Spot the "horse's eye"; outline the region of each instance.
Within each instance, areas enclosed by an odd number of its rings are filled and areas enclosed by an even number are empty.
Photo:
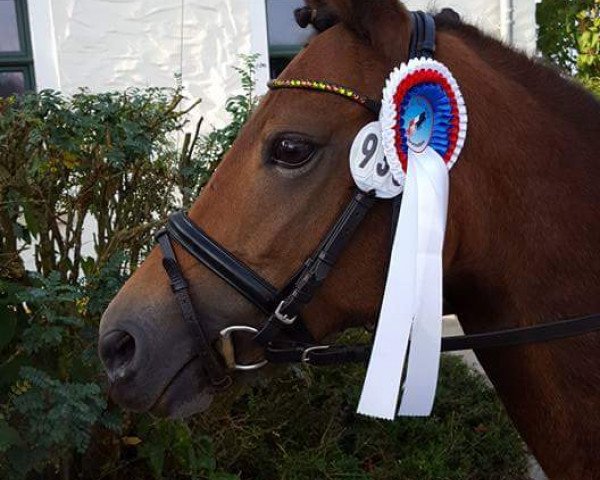
[[[271,150],[271,161],[284,167],[291,168],[297,168],[307,163],[313,156],[316,150],[316,146],[308,140],[296,137],[282,137],[274,141]]]

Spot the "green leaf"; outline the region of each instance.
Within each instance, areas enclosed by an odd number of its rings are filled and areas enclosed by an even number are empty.
[[[18,432],[7,423],[6,420],[0,419],[0,452],[4,452],[9,448],[14,445],[22,445],[22,440]]]
[[[145,459],[146,458],[153,472],[155,478],[162,478],[163,468],[164,470],[165,453],[165,449],[163,445],[146,444],[141,447],[142,455]]]
[[[13,338],[15,334],[17,322],[17,317],[16,312],[10,310],[10,307],[6,307],[0,306],[0,311],[1,315],[0,322],[0,352],[10,343]]]
[[[208,476],[209,480],[239,480],[240,476],[228,473],[219,472],[217,473],[212,473]]]
[[[581,48],[585,48],[591,41],[592,36],[592,32],[590,31],[585,31],[580,37],[579,43],[581,47]]]
[[[17,356],[6,363],[2,363],[0,366],[0,391],[7,389],[16,382],[19,378],[19,372],[21,368],[28,360],[25,356]]]
[[[23,212],[27,228],[32,235],[37,236],[40,231],[40,227],[39,222],[37,216],[35,212],[31,207],[30,202],[23,202]]]
[[[93,257],[87,257],[81,261],[81,267],[84,273],[87,277],[91,276],[94,272],[95,267],[96,265],[95,261]]]

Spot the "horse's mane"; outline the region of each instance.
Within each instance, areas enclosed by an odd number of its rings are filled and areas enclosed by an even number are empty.
[[[576,81],[566,75],[542,58],[533,58],[484,33],[479,29],[462,21],[459,15],[451,9],[445,9],[435,15],[437,30],[450,32],[460,38],[475,51],[479,52],[480,56],[490,67],[526,88],[528,94],[547,109],[582,129],[597,133],[600,129],[600,103],[596,97]]]

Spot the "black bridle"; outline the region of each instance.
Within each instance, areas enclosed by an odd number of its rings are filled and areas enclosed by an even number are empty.
[[[377,200],[374,195],[355,189],[350,201],[315,252],[281,290],[276,288],[212,239],[183,212],[175,213],[170,217],[166,228],[157,233],[156,237],[163,254],[163,263],[184,319],[196,341],[198,353],[208,377],[216,388],[224,388],[231,383],[228,370],[254,370],[269,363],[287,363],[300,362],[315,365],[326,365],[366,361],[369,357],[372,345],[323,345],[315,343],[301,317],[302,310],[312,299],[315,293],[323,283],[360,224]],[[223,355],[219,355],[211,343],[206,327],[197,316],[189,291],[189,286],[182,272],[172,246],[172,240],[176,242],[191,255],[253,304],[268,317],[260,330],[248,325],[228,327],[221,331],[221,338],[224,342]],[[585,334],[600,329],[600,314],[587,317],[487,333],[442,338],[442,351],[451,351],[500,347],[543,342]],[[363,106],[377,115],[381,103],[360,95],[348,88],[326,82],[307,80],[274,80],[269,87],[273,89],[291,88],[325,92],[342,96]],[[415,11],[412,15],[413,29],[410,46],[410,58],[433,57],[435,50],[435,23],[431,15]],[[235,332],[252,333],[254,341],[265,350],[265,360],[249,365],[237,365],[231,335]],[[392,232],[394,233],[401,202],[401,196],[393,200]],[[283,335],[293,341],[282,340]]]

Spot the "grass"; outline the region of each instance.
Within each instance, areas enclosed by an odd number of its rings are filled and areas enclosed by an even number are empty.
[[[262,480],[369,479],[381,480],[472,479],[526,479],[526,455],[521,441],[493,391],[478,373],[471,372],[458,357],[444,356],[434,413],[428,418],[403,418],[393,422],[378,421],[358,416],[355,411],[365,371],[363,365],[329,368],[294,368],[278,378],[256,385],[235,401],[227,413],[217,414],[213,412],[192,420],[192,431],[205,433],[211,437],[218,467],[244,479]]]

